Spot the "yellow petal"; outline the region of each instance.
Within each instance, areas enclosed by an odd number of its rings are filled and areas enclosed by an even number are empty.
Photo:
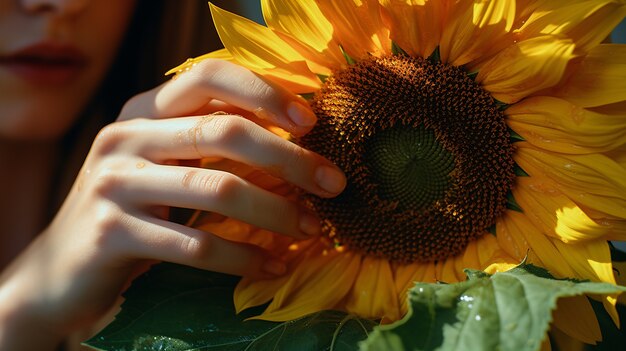
[[[476,268],[474,267],[464,267],[459,270],[457,269],[455,257],[453,257],[441,262],[437,262],[435,266],[436,272],[436,276],[437,280],[446,283],[453,283],[465,280],[466,277],[462,270],[465,268]]]
[[[483,58],[501,50],[511,42],[508,38],[514,21],[516,6],[515,1],[505,0],[492,0],[488,1],[477,0],[473,1],[462,1],[452,2],[449,11],[449,19],[443,29],[440,46],[441,60],[456,66],[460,66],[477,59]]]
[[[606,156],[600,154],[574,155],[559,154],[543,151],[529,147],[523,142],[518,150],[517,157],[519,165],[528,172],[539,171],[551,178],[562,193],[578,203],[585,206],[619,218],[626,219],[626,170]]]
[[[369,257],[365,257],[361,265],[360,271],[350,293],[349,293],[345,307],[348,312],[353,313],[361,317],[376,319],[384,318],[393,321],[398,320],[402,317],[400,309],[399,299],[405,297],[405,295],[399,296],[395,288],[389,261],[385,259]]]
[[[546,235],[557,238],[565,242],[574,242],[585,241],[605,236],[608,232],[607,228],[598,224],[590,218],[569,198],[561,193],[553,182],[544,176],[531,174],[531,177],[518,177],[516,186],[513,190],[513,195],[524,212],[538,229]]]
[[[573,40],[577,50],[586,52],[602,42],[620,22],[626,14],[626,5],[622,2],[613,0],[591,1],[552,1],[543,2],[526,21],[519,31],[520,40],[548,34],[563,35]]]
[[[572,74],[558,90],[555,94],[577,105],[584,107],[593,107],[621,102],[626,100],[626,45],[614,44],[602,44],[592,49],[582,61],[572,69]]]
[[[588,241],[584,243],[572,244],[568,244],[552,239],[554,244],[561,253],[566,261],[575,272],[574,278],[580,278],[590,280],[596,282],[603,282],[615,284],[614,274],[613,273],[609,247],[607,242],[602,239]]]
[[[293,273],[300,265],[307,263],[311,255],[319,254],[323,249],[323,245],[313,238],[312,240],[291,245],[288,251],[284,253],[279,249],[268,248],[268,250],[281,257],[287,264],[288,269],[284,275],[272,278],[265,279],[261,279],[254,277],[243,277],[237,285],[234,292],[234,302],[237,313],[249,308],[261,305],[269,302],[280,288],[282,288]]]
[[[520,262],[507,254],[499,245],[496,238],[490,234],[486,234],[476,241],[476,248],[480,265],[478,268],[490,274],[494,274],[498,272],[505,272],[517,266]]]
[[[360,255],[350,252],[340,252],[333,251],[312,253],[309,258],[297,266],[286,282],[276,293],[272,301],[265,311],[256,318],[273,321],[283,321],[295,319],[311,313],[334,308],[348,294],[358,275],[362,259]]]
[[[578,154],[602,152],[609,151],[626,144],[626,111],[621,115],[606,115],[584,109],[561,99],[550,97],[531,97],[509,107],[505,112],[508,118],[507,123],[512,129],[523,137],[529,143],[545,150],[563,153]]]
[[[309,70],[304,57],[292,48],[270,29],[247,19],[219,8],[220,7],[210,4],[211,12],[219,36],[226,49],[231,53],[238,63],[269,78],[274,79],[295,93],[304,93],[317,90],[321,84],[316,75]]]
[[[505,49],[482,66],[476,80],[498,100],[510,104],[541,90],[551,87],[559,83],[565,71],[566,66],[573,57],[574,45],[571,40],[558,38],[553,36],[543,36],[519,42]]]
[[[569,264],[576,272],[580,276],[584,279],[615,284],[609,247],[607,242],[601,239],[574,245],[564,243],[554,240],[555,244]],[[618,297],[614,295],[603,296],[595,297],[594,298],[602,300],[604,306],[616,325],[619,326],[619,318],[615,306]]]
[[[601,331],[594,311],[586,296],[573,296],[575,297],[562,298],[557,301],[557,307],[553,314],[553,322],[555,326],[569,336],[588,344],[595,344],[602,339]]]
[[[411,56],[427,57],[431,55],[439,44],[443,25],[443,20],[445,13],[445,2],[438,0],[380,0],[383,7],[383,19],[390,32],[390,38]]]
[[[380,5],[377,0],[346,0],[342,1],[330,0],[316,0],[320,9],[324,15],[332,24],[334,29],[333,36],[336,42],[340,44],[349,55],[355,59],[360,59],[365,58],[370,54],[378,56],[391,53],[391,42],[389,38],[389,31],[383,24],[380,12]]]
[[[410,289],[418,282],[434,283],[436,281],[435,264],[431,262],[432,263],[424,263],[402,264],[392,263],[392,269],[395,273],[394,278],[398,295],[400,298],[400,307],[401,315],[404,316],[408,310],[408,301],[407,294],[409,289]]]
[[[498,220],[496,224],[497,237],[499,242],[514,241],[517,249],[514,253],[515,257],[519,257],[523,258],[526,254],[524,250],[529,248],[531,250],[528,254],[528,261],[545,268],[555,276],[559,278],[575,277],[575,272],[566,262],[561,254],[551,240],[534,226],[532,221],[524,214],[514,211],[506,211]],[[500,246],[506,247],[505,243]]]
[[[262,0],[261,5],[264,18],[267,25],[271,29],[286,42],[295,48],[309,61],[314,62],[317,66],[310,67],[315,73],[329,75],[332,69],[345,66],[346,62],[340,50],[339,45],[333,38],[333,28],[331,24],[323,15],[314,1],[285,0],[280,2],[272,0]]]
[[[217,50],[210,53],[206,54],[193,58],[188,59],[182,64],[171,69],[165,73],[165,75],[176,74],[180,74],[190,70],[193,66],[199,62],[209,58],[226,60],[230,62],[237,63],[236,61],[227,49],[223,49]]]
[[[554,345],[555,350],[580,351],[584,351],[587,349],[585,344],[581,341],[566,334],[558,328],[552,325],[549,331],[549,337],[546,337],[547,340],[551,340]]]
[[[484,240],[484,238],[480,238],[475,241],[470,242],[466,248],[464,249],[463,253],[453,258],[447,259],[450,261],[454,261],[458,277],[459,275],[458,281],[462,281],[465,280],[465,275],[463,270],[466,268],[477,269],[482,269],[480,260],[479,256],[478,247],[477,241]],[[491,235],[490,233],[484,235]]]

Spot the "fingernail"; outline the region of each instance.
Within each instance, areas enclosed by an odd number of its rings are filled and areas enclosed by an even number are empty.
[[[315,179],[318,185],[323,189],[330,193],[339,193],[345,188],[346,184],[346,180],[344,174],[340,171],[332,167],[326,166],[321,166],[316,170],[315,175]]]
[[[264,272],[274,275],[281,275],[285,273],[287,269],[285,263],[279,260],[275,259],[271,259],[263,263],[262,267],[261,267]]]
[[[299,227],[301,231],[310,236],[315,236],[321,234],[321,228],[320,221],[317,217],[310,213],[306,210],[301,210],[299,217]]]
[[[287,110],[287,114],[290,119],[298,126],[303,127],[310,127],[316,124],[317,119],[314,113],[307,107],[300,103],[294,101],[294,102],[289,103]]]

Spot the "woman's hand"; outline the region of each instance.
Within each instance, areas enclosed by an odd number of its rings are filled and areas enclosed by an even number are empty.
[[[153,90],[134,97],[125,106],[117,122],[103,129],[96,139],[78,178],[60,211],[50,225],[2,277],[0,288],[0,322],[6,322],[16,330],[43,330],[50,340],[59,339],[71,331],[94,321],[110,308],[122,288],[138,267],[152,261],[168,261],[231,274],[279,275],[285,271],[284,264],[256,247],[234,242],[169,221],[166,214],[171,206],[216,212],[299,240],[321,233],[319,220],[307,209],[229,172],[185,166],[189,161],[210,157],[228,158],[259,169],[314,194],[325,197],[335,196],[345,187],[345,179],[341,171],[324,158],[275,135],[256,123],[239,115],[207,114],[218,109],[251,112],[264,123],[275,124],[296,135],[305,134],[315,123],[315,117],[302,99],[242,68],[223,61],[206,60],[190,71]],[[11,332],[5,329],[0,338],[10,338]]]

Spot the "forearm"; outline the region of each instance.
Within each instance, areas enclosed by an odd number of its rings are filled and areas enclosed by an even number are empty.
[[[22,350],[26,351],[35,350],[55,350],[63,338],[59,333],[54,330],[52,326],[44,321],[38,316],[34,304],[29,306],[28,297],[23,290],[19,282],[10,281],[3,281],[0,287],[0,350]]]

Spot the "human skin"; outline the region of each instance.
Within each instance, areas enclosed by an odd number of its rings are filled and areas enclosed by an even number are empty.
[[[94,322],[109,309],[125,285],[138,268],[155,261],[167,261],[231,274],[274,275],[285,273],[285,264],[256,247],[232,242],[167,220],[168,207],[180,207],[212,211],[285,235],[300,239],[320,234],[319,220],[307,209],[232,172],[192,167],[200,158],[219,157],[228,158],[257,169],[319,196],[332,197],[342,191],[346,183],[343,173],[327,160],[273,134],[255,122],[277,125],[295,135],[301,135],[309,131],[317,120],[302,99],[242,68],[224,61],[207,60],[176,78],[127,102],[116,122],[103,129],[94,142],[77,179],[59,212],[39,236],[0,276],[0,349],[21,350],[51,350],[71,332]],[[67,130],[88,98],[82,90],[68,89],[63,105],[56,101],[65,97],[63,90],[42,92],[34,88],[21,88],[23,82],[13,81],[17,88],[10,99],[2,102],[2,138],[37,145],[43,140],[53,140]],[[97,4],[108,6],[115,2],[71,0],[23,0],[12,11],[32,10],[27,16],[43,16],[52,21],[79,23],[79,18]],[[98,83],[85,80],[83,90]],[[219,111],[234,111],[238,114],[210,114]],[[11,91],[11,85],[1,80],[3,89]],[[30,337],[31,330],[37,330],[37,338]],[[73,16],[60,16],[70,9]],[[34,23],[35,28],[51,26]],[[8,10],[4,1],[1,10]],[[26,7],[36,3],[39,7]]]
[[[0,2],[0,117],[0,139],[23,140],[37,140],[57,138],[68,129],[85,106],[98,86],[110,64],[123,35],[135,2],[131,0],[96,1],[85,0],[7,0]],[[19,53],[34,46],[40,46],[37,52]]]

